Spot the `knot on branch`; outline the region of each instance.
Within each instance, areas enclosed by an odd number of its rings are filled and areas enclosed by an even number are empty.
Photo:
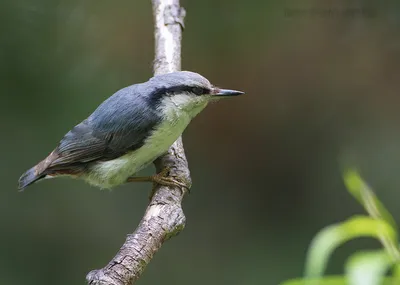
[[[167,5],[165,8],[163,16],[164,16],[164,24],[167,25],[179,24],[183,30],[185,28],[184,23],[184,19],[186,15],[186,10],[182,7],[178,5]]]
[[[109,277],[105,275],[102,269],[98,269],[100,270],[93,270],[88,273],[86,277],[86,279],[89,285],[99,285],[118,284],[114,282],[113,278]]]

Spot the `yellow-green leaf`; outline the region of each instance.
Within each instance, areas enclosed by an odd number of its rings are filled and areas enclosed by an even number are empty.
[[[341,276],[325,276],[327,277],[316,279],[294,279],[288,280],[283,283],[282,283],[278,285],[308,285],[312,284],[313,285],[349,285],[347,284],[347,280],[345,277]]]
[[[342,276],[328,276],[323,278],[317,279],[294,279],[286,281],[282,283],[278,285],[349,285],[349,284],[346,278]],[[387,277],[380,283],[375,285],[392,285],[397,284],[392,278]],[[363,285],[361,284],[356,284],[359,285]]]
[[[360,237],[372,237],[382,240],[383,239],[389,242],[397,245],[397,233],[390,224],[383,220],[376,219],[366,216],[356,216],[344,222],[329,226],[323,229],[316,235],[311,243],[308,251],[305,269],[305,276],[309,278],[320,278],[323,274],[326,268],[329,259],[333,251],[342,244],[352,239]]]
[[[381,284],[384,277],[389,270],[394,264],[393,260],[388,253],[383,250],[376,251],[364,251],[358,252],[352,255],[348,260],[345,267],[346,271],[346,275],[348,279],[349,285],[374,285]]]
[[[382,219],[393,226],[393,228],[397,230],[398,228],[394,219],[390,212],[386,209],[382,203],[376,196],[372,190],[362,178],[356,170],[351,169],[344,172],[344,181],[346,186],[348,190],[362,205],[367,212],[373,217]]]

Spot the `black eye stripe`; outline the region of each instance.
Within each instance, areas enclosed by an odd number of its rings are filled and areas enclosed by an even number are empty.
[[[167,88],[159,88],[153,91],[151,95],[152,98],[160,98],[164,95],[167,94],[172,95],[181,93],[185,92],[189,92],[193,93],[197,95],[209,94],[210,92],[211,91],[206,88],[204,88],[197,86],[178,85],[178,86],[171,87]]]
[[[196,86],[192,88],[192,92],[197,95],[201,95],[204,94],[204,88],[198,87]]]

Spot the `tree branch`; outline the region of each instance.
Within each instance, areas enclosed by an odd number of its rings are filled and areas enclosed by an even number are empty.
[[[176,187],[167,187],[158,185],[142,219],[133,234],[128,235],[125,242],[116,255],[104,268],[89,272],[86,278],[90,285],[127,285],[136,281],[164,242],[181,231],[185,225],[185,218],[181,204],[185,191]],[[154,71],[155,75],[181,70],[181,40],[185,10],[179,6],[179,0],[152,0],[155,29],[155,52]],[[154,162],[158,172],[166,167],[170,169],[170,176],[177,177],[184,180],[189,188],[191,184],[190,173],[185,155],[181,137],[170,147],[169,152]]]

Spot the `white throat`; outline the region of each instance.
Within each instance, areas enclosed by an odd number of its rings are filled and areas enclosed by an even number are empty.
[[[208,100],[207,96],[197,96],[193,94],[189,93],[182,93],[180,94],[176,94],[169,97],[163,98],[159,107],[159,110],[163,115],[165,119],[170,119],[174,120],[179,119],[179,117],[189,116],[190,121],[192,119],[207,106],[209,100]]]

